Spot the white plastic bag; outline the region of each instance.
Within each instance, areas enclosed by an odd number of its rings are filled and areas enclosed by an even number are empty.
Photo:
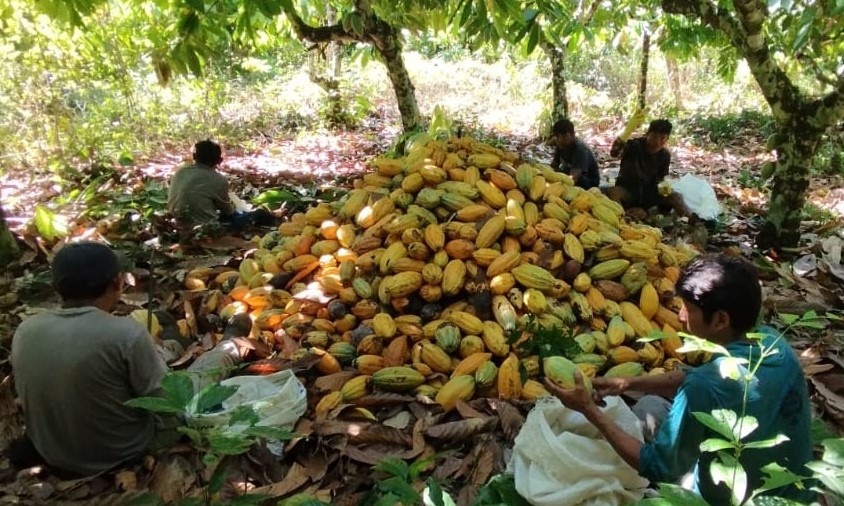
[[[508,470],[514,474],[516,491],[534,506],[608,506],[628,504],[642,498],[648,481],[621,459],[596,428],[582,414],[565,407],[557,398],[545,398],[534,407],[516,439]],[[642,441],[642,431],[637,417],[619,397],[607,397],[604,410],[624,431]]]
[[[262,376],[239,376],[224,380],[220,384],[226,386],[235,385],[239,387],[237,391],[222,403],[223,409],[215,413],[188,415],[185,420],[191,427],[228,426],[229,418],[233,410],[240,406],[251,406],[259,417],[258,426],[272,426],[292,429],[307,408],[307,394],[304,387],[291,370],[285,370],[270,375]],[[231,432],[238,432],[246,427],[246,425],[230,427]]]
[[[721,211],[719,202],[712,186],[705,179],[687,174],[678,179],[668,180],[673,190],[682,196],[685,205],[696,215],[706,220],[712,220],[717,218]]]

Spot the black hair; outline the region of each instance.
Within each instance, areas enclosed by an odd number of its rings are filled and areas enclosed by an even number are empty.
[[[222,151],[219,144],[209,139],[197,142],[194,147],[193,158],[195,162],[204,164],[213,167],[219,164],[222,160]]]
[[[692,303],[701,309],[704,321],[708,323],[716,311],[725,311],[729,316],[732,330],[743,335],[754,327],[761,309],[761,289],[755,267],[744,259],[722,255],[707,255],[695,258],[684,269],[676,285],[675,291],[684,301]]]
[[[560,119],[553,124],[551,133],[554,135],[561,134],[565,134],[569,133],[574,134],[574,126],[572,122],[568,119]]]
[[[92,300],[102,296],[121,271],[120,261],[117,255],[106,245],[90,241],[84,241],[63,246],[54,256],[51,267],[54,286],[63,300]]]
[[[673,127],[670,121],[663,119],[658,119],[651,122],[648,129],[648,133],[655,133],[659,134],[670,135]]]

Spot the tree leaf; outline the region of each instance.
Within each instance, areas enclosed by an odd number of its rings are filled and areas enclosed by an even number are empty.
[[[733,504],[741,504],[745,497],[747,490],[747,476],[745,471],[739,462],[731,455],[721,452],[719,458],[710,463],[710,474],[715,484],[724,483],[731,491],[733,498]]]
[[[125,402],[127,406],[146,410],[157,413],[171,413],[176,414],[185,412],[182,405],[173,403],[171,400],[159,397],[138,397]]]
[[[224,455],[238,455],[244,453],[249,450],[253,443],[252,441],[242,436],[232,436],[216,432],[211,432],[208,436],[208,440],[210,451]]]
[[[206,413],[220,406],[222,402],[232,396],[238,390],[238,386],[234,386],[230,385],[224,386],[217,383],[212,383],[204,387],[200,392],[197,400],[196,413]]]
[[[233,409],[229,417],[228,425],[232,426],[240,424],[245,424],[251,426],[257,424],[260,420],[259,416],[252,406],[245,405],[241,405]]]
[[[195,392],[192,380],[188,373],[182,372],[170,372],[162,379],[161,386],[164,393],[164,397],[171,401],[173,405],[181,406],[182,410],[186,410],[193,398]]]
[[[777,489],[781,487],[802,481],[803,478],[777,463],[773,462],[766,465],[761,469],[764,474],[763,483],[752,492],[752,498],[767,491]],[[759,504],[755,499],[753,504]]]
[[[263,438],[272,441],[289,441],[298,436],[291,431],[280,427],[266,426],[254,426],[246,429],[242,432],[243,435]]]
[[[701,423],[730,441],[735,441],[733,433],[733,425],[725,422],[709,413],[699,412],[693,412],[692,415]]]
[[[750,442],[743,444],[744,448],[770,448],[778,445],[784,442],[789,440],[789,438],[783,434],[779,434],[775,436],[775,437],[763,440]]]
[[[423,493],[423,504],[426,506],[456,506],[456,504],[449,494],[445,492],[436,480],[430,477],[426,481],[426,487]]]
[[[754,417],[750,415],[746,415],[737,419],[733,431],[734,435],[737,440],[741,441],[758,428],[758,420]],[[724,412],[728,410],[720,410]],[[730,410],[729,413],[733,413]],[[728,418],[724,419],[728,421]]]
[[[700,444],[700,450],[703,452],[715,452],[734,448],[733,444],[729,441],[715,438],[711,438],[704,441]]]
[[[719,372],[723,378],[737,381],[743,377],[741,365],[748,363],[748,359],[727,356],[723,358],[719,361]]]
[[[209,493],[214,494],[221,491],[226,482],[227,473],[227,467],[224,461],[219,461],[208,483],[208,489]]]
[[[374,466],[373,465],[373,470],[387,473],[392,476],[398,477],[409,480],[409,471],[407,463],[397,458],[386,458]]]
[[[59,238],[64,237],[68,234],[67,223],[65,219],[42,205],[38,204],[35,209],[35,214],[34,219],[37,231],[46,241],[51,242]]]
[[[662,497],[670,502],[666,504],[692,506],[709,506],[709,504],[700,496],[692,491],[685,489],[678,485],[665,483],[660,483],[658,489]]]
[[[844,467],[844,438],[830,438],[821,442],[824,449],[822,460],[830,464]]]

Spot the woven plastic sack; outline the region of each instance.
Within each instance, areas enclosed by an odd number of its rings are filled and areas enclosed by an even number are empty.
[[[196,427],[216,426],[221,427],[229,426],[229,419],[232,411],[241,406],[249,406],[258,414],[259,422],[255,425],[270,426],[292,429],[307,408],[307,394],[304,387],[291,370],[285,370],[270,375],[262,376],[240,376],[221,381],[222,386],[238,386],[237,391],[223,402],[221,411],[205,414],[187,415],[186,420],[189,426]],[[238,426],[230,427],[232,432],[237,432]]]
[[[557,398],[545,398],[532,409],[516,439],[508,470],[514,474],[516,491],[534,506],[610,506],[627,504],[641,499],[649,482],[622,460],[597,429],[582,414],[565,407]],[[642,441],[642,431],[637,417],[619,397],[607,397],[603,411],[615,421],[624,431]]]
[[[695,214],[705,220],[713,220],[717,218],[721,211],[720,205],[714,190],[710,184],[704,179],[688,174],[687,174],[678,179],[668,180],[673,190],[682,196],[684,204]]]

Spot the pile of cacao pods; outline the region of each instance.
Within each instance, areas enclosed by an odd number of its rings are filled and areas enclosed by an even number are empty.
[[[586,191],[573,185],[570,177],[542,164],[523,161],[518,155],[466,137],[439,141],[422,134],[409,141],[404,158],[376,158],[343,200],[316,205],[255,240],[255,249],[247,253],[237,269],[200,269],[188,273],[184,283],[192,290],[209,290],[208,308],[226,320],[239,313],[249,313],[255,323],[252,334],[290,355],[319,354],[318,370],[325,375],[353,369],[360,374],[318,402],[317,414],[375,391],[403,392],[427,396],[448,409],[475,396],[534,399],[547,393],[538,380],[542,370],[539,356],[519,356],[517,342],[531,339],[530,328],[558,329],[560,338],[576,341],[578,352],[564,360],[545,361],[545,374],[561,384],[570,384],[574,366],[586,377],[660,374],[684,361],[693,364],[706,359],[701,353],[680,354],[679,300],[672,294],[682,266],[697,253],[686,245],[665,245],[660,230],[626,219],[622,207],[594,189]],[[645,343],[637,339],[661,330],[661,339]]]

